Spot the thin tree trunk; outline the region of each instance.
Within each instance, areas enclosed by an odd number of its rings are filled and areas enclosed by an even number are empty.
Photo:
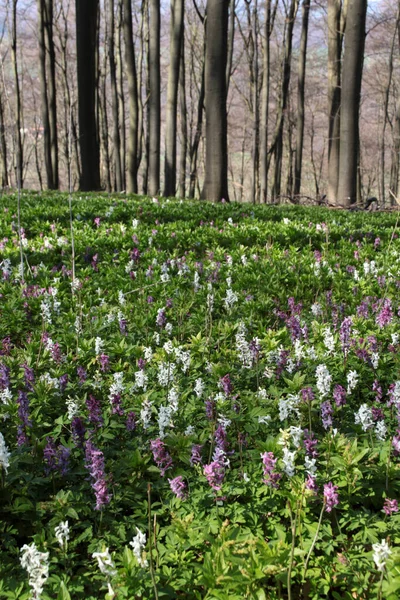
[[[53,169],[52,167],[51,146],[50,123],[49,115],[48,90],[46,72],[46,53],[45,30],[46,12],[45,0],[38,0],[37,6],[38,18],[39,55],[40,92],[41,100],[41,117],[43,126],[44,158],[46,173],[47,189],[54,189]]]
[[[149,92],[150,90],[149,105],[148,136],[149,140],[149,186],[148,193],[153,196],[158,194],[160,190],[160,145],[161,123],[160,84],[160,0],[149,0],[150,10],[149,37]]]
[[[235,26],[235,16],[236,0],[230,0],[229,17],[229,27],[228,48],[227,55],[226,78],[226,95],[228,95],[230,80],[232,72],[233,54],[234,48]]]
[[[166,120],[165,157],[164,184],[164,196],[174,196],[176,192],[176,171],[177,125],[177,108],[178,96],[179,74],[181,58],[181,48],[183,41],[184,5],[184,0],[171,0],[170,50],[169,55],[169,67],[167,97]]]
[[[187,114],[186,93],[185,52],[184,43],[181,44],[181,61],[179,79],[180,116],[181,130],[180,160],[179,183],[179,198],[185,198],[186,192],[186,166],[188,142],[187,135]]]
[[[121,148],[119,124],[118,98],[116,68],[114,48],[115,32],[114,5],[114,0],[109,0],[109,17],[108,50],[110,70],[111,100],[113,123],[113,150],[115,174],[116,190],[118,192],[122,191],[122,178],[121,155]]]
[[[303,0],[302,9],[302,25],[300,45],[298,80],[298,97],[297,120],[296,155],[295,156],[295,172],[294,195],[299,196],[301,189],[302,161],[304,140],[305,106],[305,85],[306,65],[307,47],[308,29],[310,6],[310,0]]]
[[[55,73],[56,63],[53,33],[53,0],[44,0],[45,17],[45,21],[44,25],[48,55],[48,76],[47,80],[48,90],[48,105],[50,132],[50,139],[51,157],[53,181],[53,189],[58,189],[59,185],[58,152],[57,119],[56,77],[56,71]]]
[[[81,191],[100,190],[99,146],[98,131],[96,117],[97,113],[96,106],[96,79],[97,31],[98,0],[76,0],[76,31],[77,53],[78,89],[79,121],[79,135],[81,159],[81,170],[80,187]]]
[[[116,59],[117,81],[118,104],[119,110],[120,138],[120,157],[122,181],[122,189],[126,191],[126,142],[125,119],[125,103],[124,90],[122,48],[122,0],[118,0],[118,15],[116,33]]]
[[[347,0],[328,0],[328,103],[329,123],[328,146],[328,199],[331,204],[336,204],[337,199],[339,176],[340,144],[340,118],[341,96],[341,62],[343,39],[345,29],[347,8]]]
[[[138,193],[138,188],[137,184],[138,158],[138,96],[136,67],[133,38],[132,11],[131,0],[123,0],[123,20],[124,34],[125,52],[126,70],[128,86],[129,104],[129,127],[128,132],[127,155],[128,170],[127,175],[127,189],[129,193]]]
[[[261,118],[261,146],[260,155],[261,177],[261,201],[266,204],[268,197],[268,168],[269,164],[268,155],[268,136],[269,104],[270,82],[270,47],[271,25],[271,0],[266,0],[265,5],[265,20],[263,58],[263,82],[262,95]]]
[[[400,145],[400,101],[398,98],[397,102],[398,102],[394,121],[393,134],[393,149],[392,154],[391,169],[390,188],[395,197],[398,198],[399,196],[399,187]]]
[[[253,15],[252,24],[253,22],[252,33],[254,47],[253,58],[253,74],[254,78],[253,93],[253,111],[254,115],[253,134],[253,147],[252,192],[252,202],[256,204],[259,200],[258,196],[259,184],[259,149],[260,144],[259,140],[260,136],[260,120],[259,97],[259,65],[258,42],[258,4],[257,0],[254,0]]]
[[[15,173],[17,188],[23,188],[23,145],[21,132],[22,118],[22,108],[20,86],[18,70],[17,47],[17,6],[18,0],[12,0],[12,17],[11,48],[15,85],[15,100],[16,104],[15,117],[16,121],[15,126],[15,138],[16,156]]]
[[[356,201],[357,195],[357,173],[359,150],[359,113],[365,38],[365,28],[367,5],[367,0],[352,0],[348,8],[343,65],[340,129],[340,151],[339,174],[338,197],[339,203],[348,206]]]
[[[1,174],[1,185],[2,189],[3,189],[9,186],[8,172],[7,157],[7,147],[6,132],[4,118],[4,111],[3,98],[0,92],[0,141],[1,167],[2,165]]]
[[[198,151],[202,134],[203,116],[205,93],[205,62],[203,62],[203,66],[202,73],[199,96],[197,106],[197,121],[194,139],[190,149],[190,175],[189,198],[195,198],[195,189],[198,176],[197,177]]]
[[[281,94],[278,118],[275,135],[271,150],[273,149],[275,161],[274,178],[272,192],[272,198],[277,198],[281,193],[282,158],[283,150],[283,138],[285,114],[287,109],[291,71],[291,59],[292,51],[293,29],[298,7],[298,0],[291,0],[287,16],[287,23],[284,53],[283,70]]]
[[[395,45],[399,23],[400,13],[399,8],[398,10],[396,20],[395,30],[390,49],[388,71],[388,79],[384,94],[383,113],[383,122],[381,138],[380,167],[381,174],[380,197],[380,201],[383,205],[385,202],[385,154],[386,129],[387,123],[390,119],[388,114],[390,93],[392,83],[393,69],[393,61]]]
[[[229,0],[208,0],[207,5],[206,30],[205,90],[206,108],[206,164],[203,197],[213,201],[229,200],[227,172],[227,122],[226,99],[226,77],[228,22],[228,16]]]

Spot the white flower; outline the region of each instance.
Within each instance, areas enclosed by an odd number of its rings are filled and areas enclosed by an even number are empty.
[[[95,342],[95,353],[96,355],[100,355],[102,352],[104,346],[104,342],[103,341],[100,337],[96,337]]]
[[[234,304],[238,301],[238,297],[236,293],[230,288],[228,288],[226,292],[226,296],[224,299],[224,303],[227,309],[227,310],[231,309]]]
[[[244,368],[249,369],[252,367],[253,360],[253,356],[251,352],[250,347],[246,339],[247,330],[243,322],[240,322],[239,325],[238,332],[235,337],[236,345],[236,349],[239,355],[239,358]]]
[[[318,390],[321,398],[325,397],[329,393],[331,385],[332,378],[325,364],[319,364],[316,369],[316,380],[317,378],[316,385]]]
[[[10,404],[10,403],[12,399],[12,394],[9,388],[8,387],[6,388],[0,392],[0,398],[3,404]]]
[[[257,393],[258,398],[262,400],[265,400],[267,397],[267,392],[265,388],[260,388]]]
[[[172,324],[168,322],[165,326],[165,330],[168,335],[171,335],[172,334],[173,326]]]
[[[194,434],[195,432],[195,428],[191,425],[190,425],[185,429],[184,434],[185,436],[189,436]]]
[[[144,355],[144,359],[148,362],[150,362],[151,361],[153,356],[153,352],[151,347],[145,347],[143,351]]]
[[[200,277],[198,272],[196,271],[195,271],[193,284],[194,290],[197,293],[202,287],[200,284]]]
[[[132,222],[132,227],[133,229],[137,229],[137,228],[139,224],[139,220],[137,219],[133,219]]]
[[[6,473],[9,466],[9,460],[11,455],[7,447],[2,433],[0,433],[0,465],[5,471]]]
[[[299,419],[300,413],[298,407],[300,401],[300,397],[296,394],[290,394],[285,398],[281,398],[278,405],[279,409],[279,417],[281,421],[287,419],[293,412]]]
[[[391,335],[392,343],[393,345],[397,345],[399,342],[399,337],[400,337],[398,333],[394,333],[392,334]]]
[[[387,540],[382,540],[381,544],[377,543],[372,546],[374,552],[373,555],[373,559],[375,563],[378,570],[383,572],[386,566],[386,562],[389,557],[392,553],[386,541]]]
[[[204,383],[202,379],[201,378],[197,378],[195,383],[194,390],[195,393],[198,398],[201,398],[202,394],[203,396],[204,388]]]
[[[245,483],[248,483],[250,480],[250,478],[247,473],[244,472],[243,475],[243,479]]]
[[[223,415],[221,414],[219,414],[217,419],[218,423],[222,426],[225,431],[230,426],[232,421]]]
[[[373,427],[374,422],[373,421],[371,408],[365,403],[360,406],[359,410],[355,414],[355,424],[361,424],[363,431],[366,431]]]
[[[154,340],[156,345],[159,346],[160,344],[160,334],[158,332],[154,332],[153,337]]]
[[[51,324],[52,322],[51,307],[50,302],[48,298],[46,298],[42,300],[41,305],[41,312],[44,323]]]
[[[67,417],[70,421],[71,420],[76,416],[78,415],[79,411],[79,406],[77,401],[70,397],[68,397],[66,401],[67,411]]]
[[[316,463],[316,458],[310,458],[310,457],[306,455],[305,458],[305,462],[304,467],[307,474],[313,477],[317,470]]]
[[[323,335],[324,333],[324,344],[327,349],[328,353],[333,353],[335,349],[335,341],[332,333],[329,326],[324,329]]]
[[[144,431],[145,430],[147,430],[150,425],[151,421],[151,419],[152,401],[146,400],[144,400],[142,406],[140,414],[140,419],[142,422]]]
[[[269,415],[265,415],[267,416],[259,416],[258,419],[258,423],[261,424],[268,424],[271,420],[271,416]]]
[[[63,549],[69,539],[70,530],[69,529],[68,521],[64,521],[66,522],[60,522],[60,524],[56,527],[55,528],[55,536],[59,544]]]
[[[106,575],[107,578],[116,575],[116,569],[108,548],[103,552],[97,552],[92,554],[92,557],[97,559],[99,568],[102,574]]]
[[[170,406],[161,405],[159,409],[158,416],[159,438],[164,440],[165,434],[165,430],[170,426],[171,422],[171,415],[172,411]]]
[[[148,378],[144,371],[145,370],[140,370],[136,372],[135,373],[135,388],[143,389],[143,391],[147,391],[147,386]]]
[[[353,370],[351,370],[347,375],[347,384],[348,382],[347,390],[347,394],[350,394],[352,391],[356,386],[358,382],[359,375],[358,375],[357,371]]]
[[[318,316],[322,314],[322,308],[320,304],[318,303],[314,303],[311,307],[311,311],[314,316]]]
[[[209,313],[212,313],[214,304],[214,295],[208,292],[206,302],[207,309]]]
[[[179,394],[178,389],[175,385],[169,390],[168,394],[167,399],[172,412],[175,413],[178,411],[178,406]]]
[[[162,362],[159,364],[157,377],[160,387],[166,387],[174,381],[175,377],[176,365],[173,363],[168,363]]]
[[[120,290],[118,293],[118,299],[120,306],[124,306],[126,302],[124,293]]]
[[[163,346],[164,351],[169,355],[172,354],[173,350],[173,345],[171,340],[168,340]]]
[[[288,448],[287,447],[283,447],[283,456],[282,461],[284,465],[284,472],[290,477],[292,477],[295,473],[295,468],[294,461],[296,456],[296,452],[290,452]]]
[[[371,354],[371,362],[374,369],[376,369],[378,368],[379,360],[379,353],[375,352]]]
[[[184,350],[180,347],[176,348],[175,349],[175,356],[178,363],[181,364],[181,368],[183,373],[186,373],[190,366],[191,362],[191,358],[190,351],[186,351]]]
[[[112,403],[116,395],[124,393],[125,387],[122,381],[123,379],[123,372],[117,372],[113,374],[114,380],[114,381],[111,385],[109,391],[109,397],[110,403]]]
[[[140,566],[144,568],[148,566],[148,562],[144,556],[143,558],[143,551],[145,547],[146,543],[146,535],[143,533],[136,527],[137,534],[130,543],[133,549],[133,553],[135,556]]]
[[[20,557],[21,566],[27,570],[29,578],[29,584],[32,590],[32,598],[39,599],[43,591],[43,587],[47,580],[49,575],[49,567],[48,563],[49,553],[41,553],[37,548],[33,541],[30,545],[24,545],[21,549],[22,556]]]
[[[378,421],[375,427],[375,432],[376,436],[379,441],[383,441],[386,439],[387,429],[387,428],[384,421],[380,420],[381,421]]]
[[[289,433],[292,439],[293,445],[297,448],[299,448],[301,440],[302,434],[303,436],[303,431],[301,427],[291,426],[290,425],[289,432]]]

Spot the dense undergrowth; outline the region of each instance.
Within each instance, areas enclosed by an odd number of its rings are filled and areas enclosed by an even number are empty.
[[[399,298],[400,276],[400,245],[395,214],[353,214],[309,208],[244,206],[77,194],[72,199],[76,262],[72,261],[68,198],[61,194],[23,194],[21,205],[24,281],[21,276],[15,196],[2,197],[0,204],[0,433],[0,598],[139,598],[275,599],[320,598],[345,599],[398,598],[400,591],[400,515],[398,511],[400,450]]]

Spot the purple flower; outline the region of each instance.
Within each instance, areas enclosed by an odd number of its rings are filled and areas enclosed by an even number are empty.
[[[19,406],[18,409],[18,415],[24,427],[32,427],[32,423],[29,417],[29,402],[28,397],[26,392],[19,391],[18,395],[18,399],[17,401]]]
[[[225,465],[218,460],[216,460],[207,465],[204,466],[203,471],[206,478],[209,484],[213,490],[218,491],[221,489],[224,477],[225,477]]]
[[[301,393],[302,400],[305,402],[311,402],[314,400],[315,396],[313,391],[311,387],[309,386],[307,387],[302,389],[300,393]]]
[[[80,417],[74,416],[71,423],[72,436],[75,442],[78,447],[83,447],[86,429]]]
[[[205,406],[206,416],[209,420],[213,420],[215,417],[215,401],[209,399],[205,401]]]
[[[385,501],[383,508],[383,512],[388,516],[392,515],[391,514],[399,511],[398,501],[395,499],[390,499],[386,498]]]
[[[383,307],[377,315],[376,318],[376,322],[381,329],[392,322],[393,316],[391,301],[390,299],[386,298],[383,303]]]
[[[85,369],[83,367],[79,366],[77,368],[77,373],[79,380],[79,382],[81,385],[86,381],[87,377],[87,373]]]
[[[140,370],[144,370],[146,365],[146,361],[142,358],[139,358],[137,361],[137,365]]]
[[[346,404],[347,393],[345,388],[338,384],[334,386],[333,394],[333,398],[335,402],[338,407],[342,406]]]
[[[112,414],[117,414],[121,416],[125,413],[124,412],[122,406],[122,397],[120,393],[114,393],[110,399],[112,408]]]
[[[26,364],[23,365],[24,371],[24,377],[25,385],[31,392],[33,389],[33,385],[35,382],[35,377],[33,368],[30,367]]]
[[[168,479],[172,492],[179,498],[184,500],[187,496],[187,487],[185,482],[184,481],[182,476],[178,476],[173,479]]]
[[[2,364],[0,364],[0,389],[4,390],[4,389],[9,387],[10,385],[10,370],[6,365]]]
[[[157,314],[156,321],[157,326],[161,328],[164,328],[167,322],[167,318],[166,313],[164,308],[160,309],[159,309]]]
[[[66,475],[68,470],[68,465],[70,450],[61,444],[57,445],[54,440],[51,436],[46,438],[46,445],[43,452],[45,465],[45,471],[47,475],[52,472],[59,471],[62,475]]]
[[[103,353],[102,353],[99,358],[100,366],[100,370],[103,372],[107,372],[109,368],[109,356]]]
[[[328,430],[331,426],[332,428],[333,421],[332,417],[333,413],[332,404],[328,401],[326,401],[321,404],[321,415],[323,427]]]
[[[85,465],[88,470],[93,481],[92,488],[95,491],[96,503],[95,509],[100,510],[111,501],[111,494],[109,494],[107,487],[105,475],[105,465],[104,456],[102,452],[94,446],[90,439],[86,442],[85,457]]]
[[[63,374],[65,375],[60,376],[59,381],[59,385],[61,393],[62,392],[64,391],[68,383],[68,374]]]
[[[86,405],[89,413],[88,417],[90,422],[97,427],[102,426],[103,422],[101,407],[100,401],[96,399],[93,395],[89,395],[89,396],[86,400]]]
[[[372,391],[374,391],[376,395],[375,398],[376,401],[379,402],[382,400],[383,396],[383,392],[378,380],[376,380],[373,382]]]
[[[339,336],[344,354],[347,354],[350,344],[350,337],[352,326],[352,321],[351,317],[346,317],[343,321],[340,328]]]
[[[396,434],[393,438],[392,442],[393,450],[395,455],[398,456],[400,455],[400,430],[399,428],[396,432]]]
[[[324,500],[327,512],[331,512],[333,508],[339,504],[339,499],[337,491],[338,491],[338,487],[329,482],[330,483],[324,484]]]
[[[314,434],[312,432],[310,433],[308,429],[304,429],[303,436],[303,442],[305,449],[307,455],[311,458],[317,458],[318,456],[318,452],[316,448],[318,443],[317,439],[314,438]]]
[[[226,451],[228,447],[227,436],[226,431],[222,425],[223,424],[219,424],[214,434],[216,447],[219,448],[225,452],[227,452]]]
[[[229,374],[226,374],[225,376],[220,379],[220,384],[222,388],[225,395],[228,396],[232,393],[233,389],[233,386],[231,382]]]
[[[374,249],[376,249],[380,246],[381,242],[380,238],[378,237],[377,237],[374,242]]]
[[[298,318],[294,316],[290,316],[286,321],[286,325],[288,329],[293,343],[297,340],[301,338],[302,330],[299,319]]]
[[[136,429],[137,424],[136,423],[136,413],[132,411],[130,412],[129,412],[127,416],[126,427],[127,431],[132,432]]]
[[[190,462],[191,466],[202,463],[202,458],[201,454],[203,446],[199,444],[194,444],[192,445]]]
[[[273,456],[275,455],[271,452],[264,452],[261,456],[263,463],[263,476],[264,474],[263,482],[267,485],[274,488],[279,488],[278,482],[282,475],[275,470],[276,464],[278,459]]]
[[[173,463],[172,459],[170,455],[166,449],[163,441],[159,437],[155,440],[150,440],[150,447],[153,454],[153,457],[156,464],[160,469],[161,475],[163,477],[168,469],[172,467]]]
[[[127,335],[127,321],[125,318],[121,318],[119,321],[119,323],[120,333],[125,336]]]
[[[305,484],[306,489],[307,489],[315,493],[317,493],[318,489],[318,487],[316,483],[316,478],[309,474],[308,475]]]

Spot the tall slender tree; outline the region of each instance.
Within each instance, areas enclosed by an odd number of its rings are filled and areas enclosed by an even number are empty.
[[[164,196],[171,196],[176,194],[176,166],[177,144],[177,115],[178,95],[179,77],[181,58],[181,48],[183,44],[184,4],[184,0],[171,0],[170,48],[169,57],[169,67],[167,97],[165,150],[165,159]]]
[[[129,107],[129,125],[127,145],[127,190],[131,193],[137,193],[138,189],[137,177],[138,165],[138,98],[137,77],[135,55],[133,36],[132,9],[131,0],[123,0],[123,26],[125,50],[126,73],[128,85]]]
[[[57,108],[56,85],[56,63],[55,48],[53,34],[53,0],[44,0],[44,23],[47,57],[46,63],[47,67],[48,106],[49,115],[50,137],[50,151],[52,167],[53,185],[53,189],[58,189],[59,185],[58,146],[57,123]]]
[[[96,81],[97,29],[99,0],[76,0],[76,30],[77,52],[78,94],[79,118],[79,134],[81,161],[81,170],[80,187],[81,191],[100,190],[99,142],[96,103]]]
[[[359,161],[359,113],[364,53],[367,0],[352,0],[348,7],[344,48],[340,124],[340,151],[338,197],[339,203],[347,206],[355,202],[357,197],[357,173]]]
[[[299,60],[298,78],[297,111],[297,135],[296,140],[295,171],[294,194],[296,196],[300,195],[303,155],[304,135],[305,113],[305,85],[306,65],[307,47],[308,29],[310,6],[310,0],[303,0],[302,9],[302,23]]]
[[[113,124],[113,152],[115,175],[115,187],[118,192],[122,191],[122,181],[121,148],[118,102],[117,79],[115,57],[115,9],[114,0],[109,0],[109,20],[108,43],[108,49],[110,69],[111,97]]]
[[[16,104],[15,111],[15,137],[16,159],[15,169],[16,183],[18,188],[23,188],[23,172],[24,158],[23,151],[22,128],[22,105],[19,76],[17,52],[17,6],[18,0],[12,0],[12,12],[11,50],[15,84],[15,100]]]
[[[226,86],[226,77],[229,0],[207,0],[206,33],[205,80],[206,142],[206,167],[203,197],[213,201],[229,200],[228,186],[227,133]]]
[[[149,0],[150,15],[149,32],[149,97],[148,130],[149,152],[149,174],[148,193],[151,195],[157,195],[160,190],[160,145],[161,123],[160,60],[160,0]]]
[[[44,152],[44,160],[46,172],[47,188],[54,189],[53,169],[51,153],[50,119],[49,114],[48,90],[47,81],[46,58],[45,23],[46,16],[46,12],[45,0],[38,0],[37,4],[38,24],[39,50],[39,66],[40,84],[41,106],[41,115],[43,130]]]

